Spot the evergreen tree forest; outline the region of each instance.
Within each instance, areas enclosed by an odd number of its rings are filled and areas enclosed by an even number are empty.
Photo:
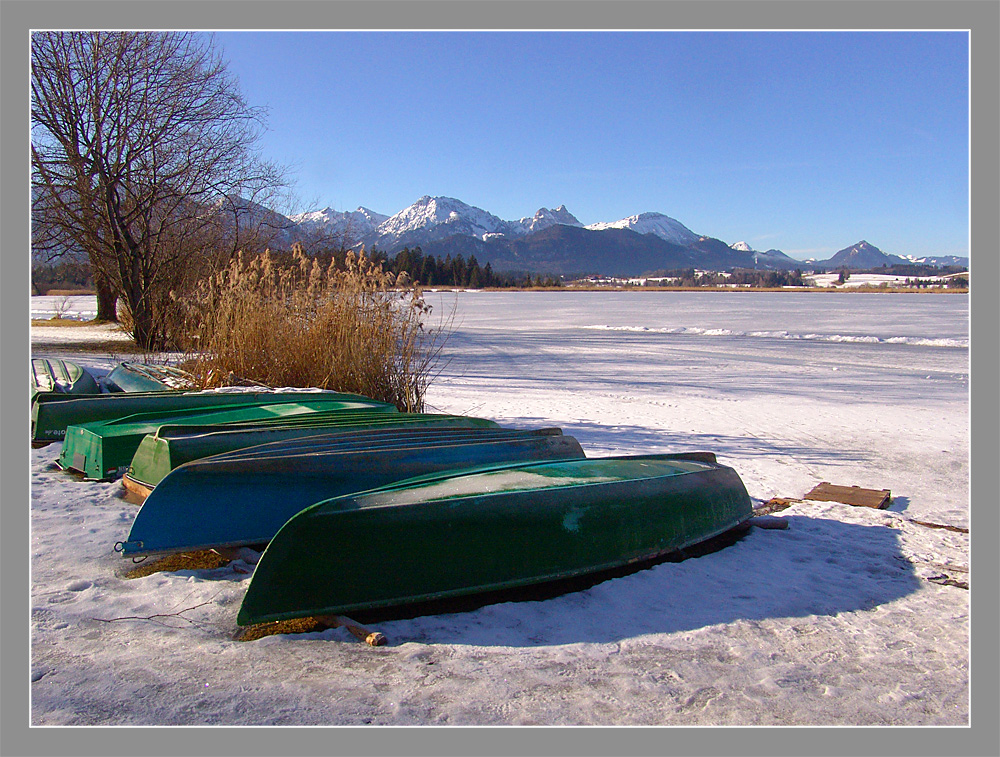
[[[801,270],[785,271],[742,269],[734,269],[728,276],[717,272],[705,272],[699,273],[693,268],[659,271],[649,275],[652,278],[667,278],[672,280],[672,285],[686,287],[711,287],[733,285],[757,288],[778,288],[786,286],[805,286]]]
[[[495,272],[489,262],[483,267],[472,254],[467,261],[460,254],[453,258],[449,254],[443,259],[424,254],[419,246],[412,249],[405,248],[391,258],[379,251],[373,251],[371,256],[374,261],[382,263],[384,269],[398,276],[404,273],[410,282],[416,282],[425,287],[450,286],[476,289],[481,288],[545,287],[557,287],[562,285],[558,277],[534,275],[522,272]]]

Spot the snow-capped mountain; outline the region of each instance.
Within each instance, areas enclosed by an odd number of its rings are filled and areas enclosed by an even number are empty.
[[[555,225],[581,226],[580,222],[562,205],[554,209],[540,208],[532,218],[525,217],[515,221],[504,220],[482,209],[453,198],[424,196],[408,207],[383,221],[362,239],[364,245],[394,252],[402,247],[420,245],[454,236],[471,237],[482,241],[501,238],[518,238]]]
[[[696,242],[700,237],[692,232],[680,222],[661,213],[653,212],[645,212],[612,222],[601,222],[588,225],[584,228],[592,230],[602,230],[612,228],[629,229],[640,234],[653,234],[668,242],[680,245],[687,245]]]
[[[454,235],[472,236],[484,241],[502,236],[512,238],[528,235],[556,225],[579,227],[594,231],[609,229],[628,229],[640,234],[652,234],[672,244],[685,245],[695,242],[700,238],[678,221],[661,213],[646,212],[613,222],[592,224],[584,227],[579,220],[562,205],[553,209],[541,208],[530,218],[524,217],[516,221],[506,221],[488,212],[453,198],[424,196],[408,207],[385,220],[365,240],[366,244],[387,248],[398,246],[406,238],[410,244],[442,239]]]
[[[877,268],[881,266],[904,265],[908,264],[921,265],[928,265],[937,267],[954,266],[968,267],[970,262],[968,257],[948,256],[926,256],[900,255],[885,253],[864,240],[839,251],[826,261],[814,261],[816,266],[831,269],[843,267],[858,269]]]
[[[875,268],[885,265],[892,265],[910,262],[898,256],[887,254],[865,240],[861,241],[839,251],[830,258],[824,261],[817,261],[816,265],[831,268],[843,267],[861,269]]]
[[[523,234],[533,233],[557,224],[578,227],[582,226],[581,222],[571,213],[566,208],[563,204],[552,210],[543,207],[538,210],[532,218],[523,217],[516,223]]]
[[[390,217],[360,206],[354,211],[337,211],[330,207],[321,210],[309,212],[291,216],[291,220],[305,230],[310,231],[322,231],[336,234],[345,231],[351,231],[359,237],[370,234],[381,224]]]
[[[748,253],[753,256],[753,267],[789,269],[802,266],[802,261],[794,259],[777,249],[772,249],[765,251],[761,251],[753,249],[746,241],[741,241],[730,245],[730,249],[739,252]]]
[[[410,206],[383,221],[376,230],[380,237],[401,237],[407,233],[419,230],[428,230],[444,226],[448,234],[463,234],[477,237],[481,239],[487,234],[504,234],[509,230],[510,224],[492,214],[453,198],[441,197],[431,197],[425,195]]]
[[[709,236],[697,235],[674,218],[658,212],[645,212],[612,222],[599,222],[585,226],[563,205],[540,209],[532,216],[509,221],[455,198],[424,196],[408,207],[388,217],[363,207],[351,212],[338,212],[331,208],[295,215],[289,221],[308,250],[334,245],[360,246],[392,255],[405,248],[421,247],[425,254],[476,256],[480,263],[492,262],[495,267],[549,272],[586,270],[601,273],[637,269],[627,275],[650,270],[697,267],[713,270],[740,268],[792,270],[811,264],[815,266],[865,268],[900,262],[923,262],[941,265],[968,265],[967,258],[921,258],[889,256],[863,241],[840,252],[829,261],[800,261],[777,250],[757,251],[745,240],[730,245]]]
[[[928,256],[918,257],[911,255],[903,255],[902,258],[911,263],[918,265],[929,265],[938,267],[955,266],[969,266],[969,258],[951,255],[941,256]]]

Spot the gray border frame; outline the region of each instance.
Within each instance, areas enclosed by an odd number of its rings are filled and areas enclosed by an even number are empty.
[[[0,396],[4,425],[0,448],[5,497],[0,514],[3,570],[0,574],[3,598],[0,699],[0,752],[5,755],[233,754],[500,755],[765,754],[1000,755],[996,715],[1000,705],[1000,667],[997,644],[1000,565],[994,539],[999,530],[997,462],[1000,456],[1000,357],[997,241],[1000,237],[1000,160],[996,136],[1000,133],[998,31],[1000,27],[1000,4],[995,0],[876,0],[864,3],[835,0],[718,0],[711,2],[635,0],[484,0],[477,2],[446,0],[308,1],[224,0],[143,2],[39,0],[2,0],[2,189],[0,195],[2,217],[3,365],[0,373],[12,389]],[[28,445],[24,443],[23,363],[29,351],[29,298],[27,162],[28,34],[30,28],[361,29],[541,29],[966,29],[971,30],[972,90],[971,258],[975,273],[972,298],[972,434],[973,574],[971,728],[384,728],[380,729],[170,728],[29,728],[27,688],[29,651],[28,596],[24,567],[28,562]]]

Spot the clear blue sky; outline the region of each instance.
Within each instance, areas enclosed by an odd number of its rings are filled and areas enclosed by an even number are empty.
[[[367,207],[388,216],[426,195],[454,197],[511,221],[563,203],[583,224],[613,220],[646,211],[666,213],[694,231],[733,243],[744,239],[757,249],[777,248],[796,258],[825,257],[862,239],[893,255],[968,254],[968,36],[963,32],[526,32],[216,32],[214,40],[251,104],[268,107],[268,131],[262,144],[266,157],[290,166],[303,209]]]

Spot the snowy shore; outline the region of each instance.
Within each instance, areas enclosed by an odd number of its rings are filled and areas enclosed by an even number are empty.
[[[753,529],[739,542],[709,555],[656,567],[545,601],[491,605],[475,611],[382,623],[389,646],[370,649],[342,629],[234,642],[236,612],[253,568],[252,559],[217,569],[122,578],[123,562],[112,546],[126,535],[137,508],[122,499],[120,483],[87,483],[52,468],[57,445],[31,451],[31,720],[34,725],[963,725],[969,724],[969,301],[962,295],[857,295],[822,298],[798,294],[470,293],[437,295],[435,314],[457,311],[443,369],[427,396],[431,410],[483,416],[517,428],[557,425],[580,441],[588,455],[709,450],[738,471],[757,505],[775,496],[799,499],[821,481],[893,491],[888,511],[803,500],[778,513],[788,530]],[[47,354],[67,354],[98,372],[112,367],[110,356],[60,349],[55,331],[82,331],[91,327],[33,328],[32,340]]]

